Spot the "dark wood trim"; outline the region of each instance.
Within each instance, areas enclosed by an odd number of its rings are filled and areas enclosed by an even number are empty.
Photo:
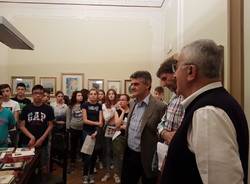
[[[0,1],[0,3],[18,4],[37,4],[54,5],[69,5],[73,6],[71,5],[82,6],[103,6],[124,7],[128,7],[145,8],[162,8],[166,0],[163,0],[161,4],[162,5],[156,6],[148,6],[144,5],[146,6],[134,5],[123,5],[107,4],[95,4],[79,3],[59,3],[61,2],[56,3],[52,3],[48,1],[49,2],[37,2],[21,1],[17,2],[9,1]]]
[[[244,27],[244,0],[229,0],[230,4],[229,7],[230,9],[229,14],[230,36],[230,48],[229,52],[230,58],[230,92],[236,99],[241,105],[243,108],[244,106],[244,31],[243,33]]]

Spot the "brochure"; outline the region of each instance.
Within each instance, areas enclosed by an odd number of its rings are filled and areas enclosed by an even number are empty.
[[[115,131],[114,136],[113,134],[112,141],[114,141],[121,133],[121,131]]]
[[[83,153],[90,155],[92,155],[95,145],[95,143],[96,139],[92,139],[91,136],[87,135],[82,146],[81,151]]]
[[[6,148],[8,147],[4,148],[0,148],[0,153],[4,152],[7,153],[12,153],[13,152],[15,148],[13,147]]]
[[[12,157],[15,157],[13,158],[17,157],[32,156],[36,155],[35,154],[35,149],[33,148],[29,149],[31,148],[23,147],[25,148],[16,148],[15,152],[12,154]]]
[[[11,163],[4,163],[1,169],[2,170],[9,170],[22,169],[24,165],[24,162],[15,162]]]
[[[0,161],[2,158],[3,160],[6,154],[6,152],[2,152],[2,154],[0,151]]]
[[[8,184],[12,183],[12,182],[14,179],[15,178],[14,175],[3,175],[5,176],[0,176],[0,184]]]
[[[168,147],[168,145],[164,143],[159,142],[157,143],[157,147],[158,163],[158,169],[161,170],[162,166],[163,163],[167,153]]]
[[[115,126],[111,126],[109,124],[106,128],[105,133],[105,137],[107,137],[112,138],[114,135],[116,131],[116,127]]]

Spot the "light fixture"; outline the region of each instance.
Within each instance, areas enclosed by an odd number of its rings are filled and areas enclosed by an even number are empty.
[[[13,49],[19,49],[34,50],[34,45],[22,34],[9,22],[4,18],[5,17],[0,16],[0,41],[6,45]]]

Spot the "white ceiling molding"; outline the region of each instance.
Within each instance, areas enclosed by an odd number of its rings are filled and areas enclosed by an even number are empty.
[[[166,0],[8,0],[4,1],[0,0],[0,3],[14,3],[33,4],[43,4],[62,5],[76,5],[95,6],[110,6],[129,7],[144,7],[161,8]]]

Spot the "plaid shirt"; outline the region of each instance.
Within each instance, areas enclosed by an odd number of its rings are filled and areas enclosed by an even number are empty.
[[[169,101],[166,111],[162,118],[160,123],[158,125],[157,130],[158,128],[158,133],[161,134],[162,130],[167,129],[165,130],[172,131],[176,131],[179,127],[181,123],[184,116],[184,109],[181,104],[182,99],[183,100],[182,96],[178,96],[175,94],[174,93]]]

